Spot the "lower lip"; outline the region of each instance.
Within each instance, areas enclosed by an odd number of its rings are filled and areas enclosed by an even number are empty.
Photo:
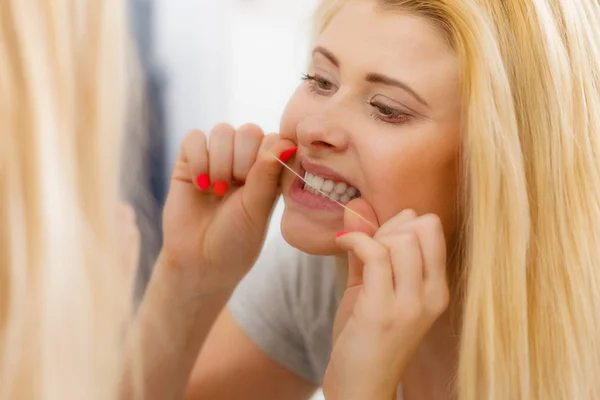
[[[300,205],[315,210],[321,210],[329,212],[335,212],[343,214],[344,210],[340,205],[325,197],[319,195],[315,195],[311,192],[303,189],[305,183],[300,179],[296,177],[291,186],[289,192],[289,198]]]

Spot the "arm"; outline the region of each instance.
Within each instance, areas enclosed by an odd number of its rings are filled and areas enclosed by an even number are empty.
[[[278,135],[265,136],[259,127],[247,125],[235,130],[231,126],[223,124],[212,129],[210,145],[202,131],[191,131],[185,138],[171,177],[170,186],[163,214],[163,247],[141,307],[128,333],[127,341],[128,359],[124,376],[123,398],[164,399],[178,398],[182,396],[196,357],[212,326],[236,286],[256,261],[262,247],[273,206],[278,196],[282,166],[272,155],[279,154],[282,159],[291,157],[297,148],[293,142],[280,140]]]
[[[258,348],[242,330],[226,308],[218,318],[199,355],[190,380],[185,399],[190,400],[209,399],[213,400],[242,398],[246,400],[308,400],[316,390],[316,386],[275,361]]]
[[[189,270],[175,268],[160,260],[156,266],[143,302],[128,334],[127,343],[129,356],[124,383],[123,399],[142,398],[146,400],[159,399],[172,399],[181,398],[196,357],[216,318],[225,305],[231,293],[227,291],[211,293],[196,297],[191,294],[199,292],[192,286],[194,280],[187,276]]]

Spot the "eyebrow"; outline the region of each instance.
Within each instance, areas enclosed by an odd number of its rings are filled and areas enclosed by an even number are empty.
[[[372,83],[378,83],[386,85],[400,88],[412,95],[415,99],[425,106],[429,107],[429,104],[420,96],[408,85],[400,81],[384,75],[377,73],[368,73],[365,78],[366,81]],[[320,54],[329,60],[335,67],[339,68],[340,64],[339,60],[335,55],[325,48],[320,46],[316,46],[312,52],[313,56],[316,54]]]
[[[313,52],[313,56],[316,54],[320,54],[327,58],[331,63],[335,66],[339,68],[340,64],[340,63],[336,56],[328,50],[323,47],[319,46],[318,46],[314,48]]]
[[[369,73],[365,78],[367,82],[376,83],[380,83],[385,85],[397,87],[402,89],[410,94],[417,100],[422,104],[429,107],[429,104],[420,96],[408,85],[402,82],[392,78],[376,73]]]

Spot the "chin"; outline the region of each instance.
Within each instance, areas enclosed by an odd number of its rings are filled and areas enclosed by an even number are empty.
[[[336,255],[341,253],[341,252],[335,241],[335,236],[339,229],[324,223],[319,223],[309,218],[286,209],[283,214],[281,225],[281,233],[287,243],[305,253],[315,255]]]

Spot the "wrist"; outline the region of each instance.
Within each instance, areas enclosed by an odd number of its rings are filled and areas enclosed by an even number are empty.
[[[178,310],[179,313],[183,312],[190,317],[198,313],[202,313],[207,306],[212,307],[226,303],[235,288],[235,284],[215,284],[214,279],[203,274],[200,266],[193,268],[182,268],[180,264],[174,263],[163,253],[161,253],[154,267],[147,291],[162,299],[163,307],[172,310]]]
[[[173,289],[177,291],[179,298],[192,302],[198,299],[229,297],[243,276],[238,278],[231,276],[230,272],[233,268],[202,265],[202,260],[192,266],[187,263],[181,263],[177,258],[170,256],[164,249],[159,256],[152,275],[162,280],[167,280]]]

